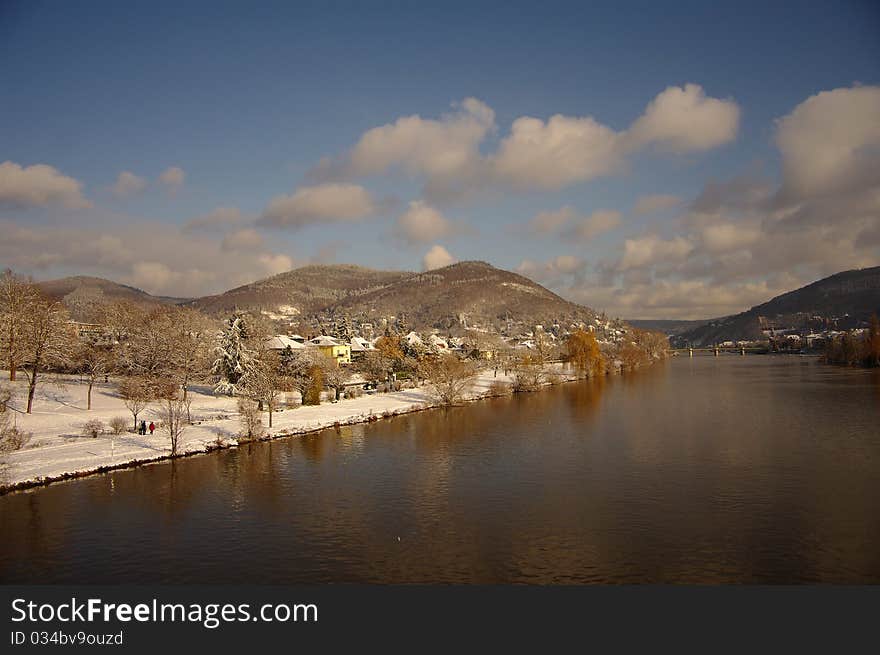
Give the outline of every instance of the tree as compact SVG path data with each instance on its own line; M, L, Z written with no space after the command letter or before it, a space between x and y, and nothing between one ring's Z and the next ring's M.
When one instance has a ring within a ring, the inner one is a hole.
M259 411L265 407L269 414L268 425L271 429L273 422L273 414L282 395L290 386L290 382L283 374L279 355L272 351L264 350L256 360L244 385L238 385L238 390L240 394L257 402L257 407Z
M9 370L9 381L15 381L17 370L21 365L25 356L26 349L22 339L26 314L29 307L38 297L38 290L27 280L7 268L0 277L0 347Z
M349 369L343 366L328 366L323 369L324 381L328 387L334 390L336 400L340 400L340 396L345 384L351 376Z
M177 456L180 438L185 429L185 424L184 419L186 408L182 399L170 397L162 400L160 407L160 429L168 434L171 450L172 457Z
M75 337L67 320L67 313L61 304L41 297L30 302L24 313L23 329L20 338L23 345L23 369L28 379L27 413L31 414L33 401L40 374L49 367L56 366L69 359L70 348Z
M519 392L528 391L536 391L546 380L544 368L544 362L539 354L530 352L518 358L515 362L513 368L513 375L514 379L513 386L514 390Z
M169 352L171 368L183 391L183 401L188 400L188 387L191 381L208 371L212 336L212 323L202 313L190 308L180 307L172 309L173 328L167 336L170 343Z
M75 369L87 380L87 410L91 410L91 400L94 383L109 373L112 367L113 360L109 347L93 339L86 337L78 341L73 352L72 357Z
M583 330L579 329L571 333L566 340L564 354L567 361L571 363L580 374L587 376L594 377L604 373L605 363L598 342L593 334Z
M282 373L287 379L291 389L298 391L302 398L303 404L320 404L320 394L323 388L326 371L336 368L336 363L329 356L324 355L314 348L307 348L302 350L292 351L288 354L282 353L282 360L281 367Z
M864 361L865 365L869 367L876 367L880 366L880 319L875 312L871 317L868 331L865 342L865 349L866 351Z
M463 360L452 354L443 354L422 363L420 371L422 375L428 382L433 395L442 405L452 405L462 401L467 391L471 388L479 370L475 362L471 360Z
M239 398L238 403L239 418L242 429L242 436L245 440L249 441L262 436L262 422L256 402L248 398Z
M379 338L374 345L377 352L386 360L390 369L402 363L405 357L403 348L400 338L385 336Z
M122 434L125 430L127 425L127 418L118 416L110 419L108 423L109 426L114 435L118 435Z
M390 368L390 363L380 352L374 351L369 351L364 356L357 364L357 369L368 382L376 383L384 381L388 375Z
M215 387L215 392L233 395L237 393L239 386L244 387L247 383L247 379L256 364L253 352L248 343L251 337L245 315L241 313L237 313L228 319L226 325L221 334L220 344L215 350L216 358L212 367L213 374L219 378L218 382Z
M23 431L15 425L10 425L10 417L11 413L8 408L14 394L14 389L3 385L0 389L0 453L9 452L18 450L25 445L30 438L31 434Z
M134 428L137 432L137 423L138 416L154 399L153 391L150 384L145 379L129 377L131 378L125 378L118 384L118 391L127 409L132 413L134 420Z

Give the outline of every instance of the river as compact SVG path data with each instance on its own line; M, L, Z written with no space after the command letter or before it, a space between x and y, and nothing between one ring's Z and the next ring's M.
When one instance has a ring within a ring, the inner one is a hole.
M326 582L571 583L721 583L880 582L880 374L876 371L840 369L795 356L679 357L636 373L410 415L95 476L0 497L0 580L9 583L320 583Z

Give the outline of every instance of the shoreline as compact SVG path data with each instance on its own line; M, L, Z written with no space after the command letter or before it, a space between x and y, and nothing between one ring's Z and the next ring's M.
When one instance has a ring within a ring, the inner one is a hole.
M249 444L312 434L336 427L364 424L417 412L439 409L446 407L432 399L425 386L340 401L334 403L326 402L316 406L301 406L275 414L276 427L260 438L243 441L234 436L225 441L218 440L191 439L183 443L178 454L172 455L169 448L158 453L152 446L143 446L143 450L154 450L154 455L127 458L119 454L119 461L100 464L95 461L55 473L31 476L0 485L0 496L35 488L96 475L235 448ZM487 395L489 388L493 382L512 383L512 376L499 373L495 378L490 368L477 376L469 393L457 405L468 404L482 400L513 395L514 391L500 396ZM291 423L300 423L298 419L308 412L314 414L321 413L321 407L330 415L314 423L307 421L300 425L277 426L279 415L294 414ZM548 372L561 378L557 383L546 381L537 389L529 393L542 391L545 387L583 381L587 379L558 370ZM40 446L9 453L4 463L8 469L12 469L16 459L22 459L28 455L39 455ZM374 399L373 405L385 405L385 410L363 412L357 410ZM339 415L339 404L351 409ZM237 425L236 417L213 423L233 422ZM200 427L204 422L187 426L187 429ZM120 441L132 434L120 435ZM161 441L167 442L167 438L155 437ZM105 436L101 442L109 441Z

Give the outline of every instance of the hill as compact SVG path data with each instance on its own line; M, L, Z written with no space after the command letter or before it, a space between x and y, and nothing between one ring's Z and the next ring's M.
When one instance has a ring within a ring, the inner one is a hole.
M538 284L520 275L496 268L484 262L462 262L423 273L400 271L381 271L345 265L303 267L212 296L192 301L194 306L211 313L225 312L233 309L262 310L279 318L286 317L301 320L345 314L362 321L377 323L383 318L403 316L412 328L499 325L521 322L530 327L536 324L551 324L555 321L590 321L595 315L590 309L565 300Z
M710 321L707 319L697 320L657 319L625 319L625 322L634 327L645 330L660 332L669 336L677 335L705 324Z
M353 265L310 265L279 274L232 289L220 294L203 297L190 302L193 306L208 313L226 313L236 309L265 311L288 316L307 316L316 314L353 296L358 296L373 292L413 275L409 272L393 271L380 271Z
M798 289L773 298L742 313L713 320L677 335L676 341L681 344L689 343L696 346L710 345L730 340L756 340L764 337L764 330L800 330L849 329L866 323L873 313L880 313L880 266L841 272Z
M154 296L140 289L101 278L84 276L72 276L63 278L34 283L44 294L53 299L63 302L70 312L74 320L88 322L95 320L95 304L107 301L127 300L141 305L152 306L163 304L176 304L188 301L186 299L158 296Z

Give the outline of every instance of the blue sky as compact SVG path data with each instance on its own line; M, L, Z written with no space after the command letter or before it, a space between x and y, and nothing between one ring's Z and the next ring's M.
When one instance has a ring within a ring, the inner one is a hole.
M873 3L515 3L236 3L0 2L0 163L8 162L6 184L0 168L0 223L12 236L0 253L10 266L39 278L74 273L98 274L170 295L215 292L244 281L313 261L420 270L427 252L439 245L430 263L476 258L529 275L569 297L625 316L711 316L737 310L837 269L878 263L876 181L870 174L856 192L868 202L852 208L853 188L842 189L832 178L876 163L877 139L871 123L880 71L880 9ZM475 98L495 115L462 149L469 150L459 171L444 166L442 180L456 187L449 193L431 193L446 136L436 143L426 136L436 126L475 117L460 107L465 98ZM527 149L501 155L516 120L528 116L546 122L557 113L565 117L541 158ZM367 131L417 114L423 122L404 138L420 152L400 153L401 130L363 152L365 162L389 157L386 167L346 159ZM626 137L652 101L675 87L703 114L679 120L672 105L638 139ZM733 200L696 213L692 204L710 182L754 199L746 206ZM835 254L822 256L784 236L798 220L816 230L816 240L836 243ZM821 101L792 130L786 147L779 146L779 121L822 91ZM846 151L820 181L796 161L842 148ZM324 185L327 192L305 211L300 195L267 218L273 198ZM221 207L241 212L236 220L181 232L182 226ZM568 207L568 219L553 232L524 228L536 215ZM579 158L599 142L582 132L588 116L620 145ZM330 195L356 186L370 196L367 208L338 207ZM585 237L571 235L597 211L620 213ZM636 202L652 194L677 198L656 211L635 213ZM414 201L433 212L405 230L401 219ZM337 162L332 176L314 169L323 157ZM61 177L80 183L78 200L68 194ZM172 166L181 170L174 184L158 180ZM138 181L113 188L126 171ZM864 237L844 243L843 229ZM846 222L839 233L828 233L833 221ZM53 167L46 178L33 165ZM841 120L852 133L838 137ZM758 245L784 238L774 249ZM781 247L785 256L769 262Z

